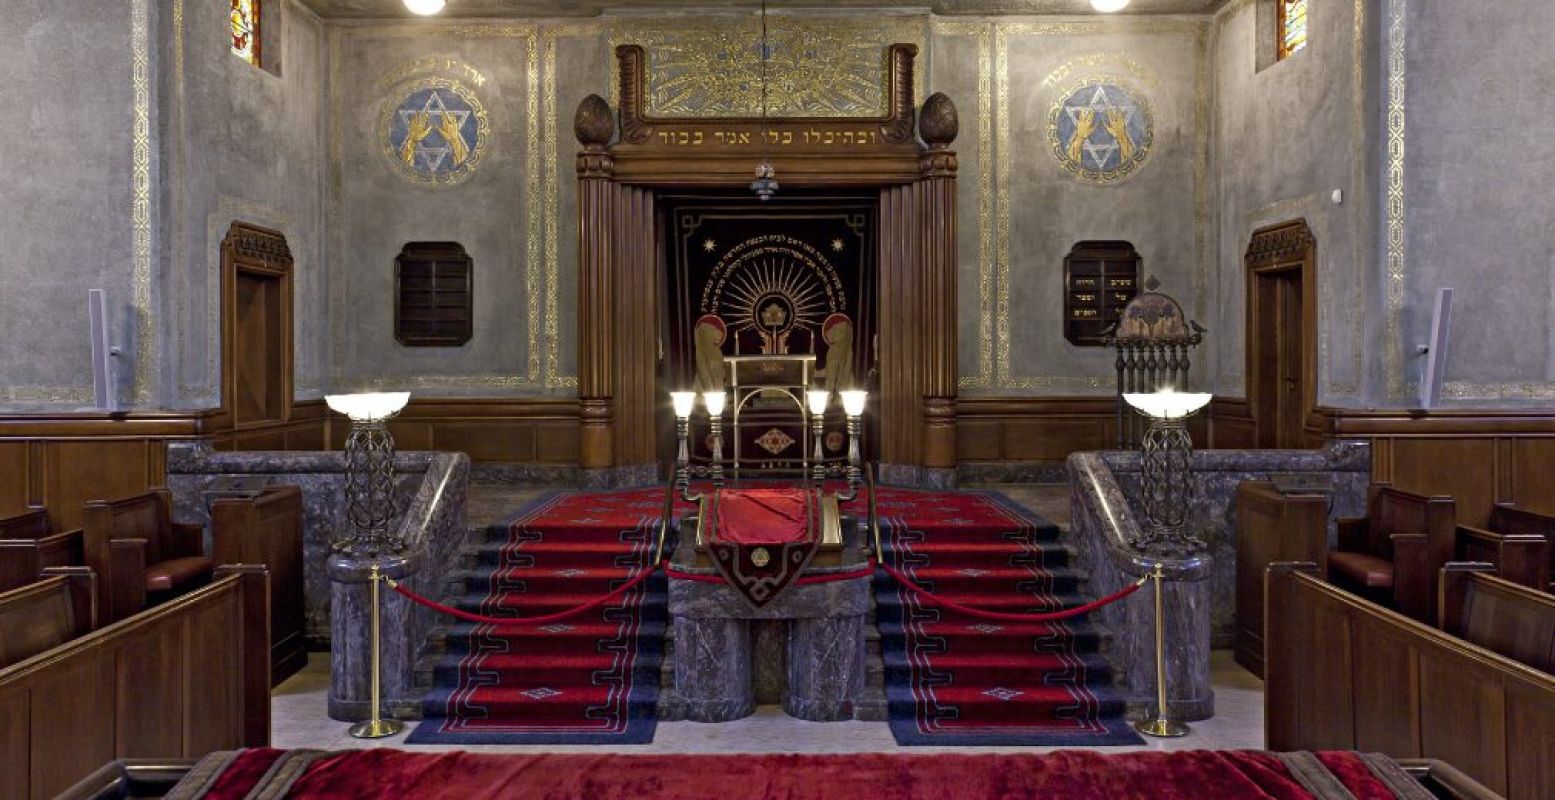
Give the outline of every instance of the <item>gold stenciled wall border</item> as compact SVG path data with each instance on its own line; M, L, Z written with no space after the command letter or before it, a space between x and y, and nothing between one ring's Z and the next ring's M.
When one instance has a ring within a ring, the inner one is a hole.
M344 377L343 315L334 314L335 337L332 369L335 384L371 388L401 386L412 389L461 389L516 390L566 388L575 385L575 376L558 375L559 326L556 321L557 251L558 214L555 185L555 60L554 31L547 32L548 46L541 50L542 28L536 24L452 24L435 26L433 35L459 39L507 38L525 41L525 113L524 176L525 262L524 273L528 351L525 372L520 375L427 375L374 378L364 376ZM342 84L339 67L343 36L401 38L426 37L428 26L334 26L331 32L331 105L341 109L338 93ZM330 132L332 183L339 186L343 151L340 113L331 113ZM337 190L330 205L333 249L341 253L340 198ZM330 273L330 293L337 307L345 295L342 270Z
M993 96L993 28L989 23L935 21L931 29L935 35L974 37L977 48L977 156L978 248L977 279L978 292L976 373L959 377L958 384L961 389L987 389L992 387L994 379L994 318L987 310L993 307L995 292L993 267L995 247L993 215L994 207ZM957 312L966 311L964 305Z
M987 388L1091 391L1111 388L1116 378L1109 373L1090 376L1030 376L1013 374L1011 362L1010 304L1011 252L1010 191L1011 160L1009 62L1009 38L1013 36L1069 36L1132 33L1139 34L1194 35L1196 60L1194 163L1195 201L1194 314L1202 317L1208 280L1207 229L1209 220L1208 175L1209 147L1209 86L1208 20L1165 19L1159 20L1116 19L1051 22L994 22L994 105L997 116L995 131L995 197L994 220L995 242L995 292L994 373Z

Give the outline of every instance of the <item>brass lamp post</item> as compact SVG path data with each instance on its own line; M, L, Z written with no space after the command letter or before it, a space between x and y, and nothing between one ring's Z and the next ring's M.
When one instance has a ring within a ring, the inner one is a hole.
M334 550L371 559L369 578L370 628L370 718L351 727L348 732L356 738L382 738L400 733L404 728L402 720L382 718L381 679L381 616L380 585L384 579L381 564L383 557L401 550L404 544L388 534L388 530L397 513L396 492L394 480L394 441L385 423L402 410L410 398L408 392L327 395L326 402L330 408L349 417L352 422L345 449L346 471L345 496L347 513L355 528L353 535L335 543Z

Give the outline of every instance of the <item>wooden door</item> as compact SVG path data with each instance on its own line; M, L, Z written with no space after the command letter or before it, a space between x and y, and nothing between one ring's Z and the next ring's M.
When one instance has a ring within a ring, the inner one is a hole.
M1249 405L1255 418L1256 447L1282 449L1307 447L1310 443L1304 424L1316 401L1315 294L1315 244L1304 222L1300 221L1267 228L1255 234L1247 255L1248 277L1247 344Z

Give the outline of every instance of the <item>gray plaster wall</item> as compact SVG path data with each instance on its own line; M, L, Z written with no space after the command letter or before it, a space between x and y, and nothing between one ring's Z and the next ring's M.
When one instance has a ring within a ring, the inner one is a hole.
M1274 59L1272 5L1265 0L1235 0L1215 17L1213 42L1215 87L1214 174L1217 226L1206 354L1216 377L1212 388L1219 394L1245 397L1245 324L1247 281L1243 257L1254 230L1274 224L1304 218L1318 243L1318 402L1343 406L1376 397L1382 387L1368 376L1381 364L1375 348L1367 345L1381 331L1372 312L1380 301L1376 253L1372 139L1375 129L1375 67L1369 42L1374 34L1376 0L1320 0L1309 5L1309 46L1278 63ZM1357 13L1363 38L1356 40ZM1335 190L1342 192L1340 204L1333 201Z
M571 117L546 104L542 38L536 24L458 25L394 24L338 25L332 31L331 131L330 224L335 266L333 275L335 384L344 390L399 386L427 394L540 394L558 387L546 387L547 352L557 353L550 366L559 375L561 350L572 351L571 289L560 286L561 273L575 271L560 240L576 238L575 225L546 217L560 207L563 163L552 140ZM439 185L413 182L395 169L381 122L419 80L438 78L457 80L475 92L488 117L489 137L472 173L461 184ZM409 241L455 241L474 259L474 337L460 347L402 347L393 331L394 258Z
M161 318L168 357L166 406L199 409L219 404L219 320L221 244L233 221L244 221L285 233L293 257L294 387L299 400L320 397L328 384L327 267L324 211L326 38L324 23L307 8L291 0L271 6L264 20L264 70L233 56L227 42L228 13L220 3L183 1L182 27L175 18L166 19L164 104L168 246L164 250L165 276L161 286L169 312Z
M1119 239L1131 242L1143 259L1141 278L1156 277L1162 290L1178 298L1191 318L1204 319L1207 307L1209 107L1208 21L1167 17L1143 25L1093 18L1071 28L1045 25L1007 28L1007 78L998 75L999 52L995 56L995 127L995 394L1103 394L1114 385L1113 354L1105 348L1072 346L1063 338L1063 259L1078 241ZM1152 153L1135 172L1112 183L1095 184L1073 176L1060 166L1049 143L1050 109L1079 82L1091 76L1118 76L1147 102L1155 120ZM1199 388L1207 378L1198 367L1188 388ZM964 312L977 307L975 296L960 300Z
M1509 403L1549 406L1555 397L1555 189L1555 157L1549 125L1555 109L1555 49L1547 35L1555 25L1555 3L1538 0L1486 3L1460 3L1407 0L1402 42L1406 56L1406 128L1402 138L1406 247L1398 267L1404 292L1402 309L1387 308L1387 345L1401 348L1400 369L1387 372L1391 383L1411 384L1418 374L1418 359L1408 357L1415 345L1427 341L1435 292L1440 287L1455 288L1455 324L1444 377L1449 403L1472 406Z
M115 338L131 356L121 366L120 394L133 392L137 310L133 307L136 266L135 186L132 165L137 107L149 108L149 82L138 105L131 66L137 26L130 1L105 4L97 0L6 0L0 20L0 108L7 108L6 189L0 202L0 404L23 408L44 404L67 407L90 406L93 396L87 309L88 288L106 289ZM155 166L148 161L141 174L149 179ZM141 278L149 277L149 262L141 262ZM149 145L150 130L143 130L141 141ZM144 38L149 21L138 26Z

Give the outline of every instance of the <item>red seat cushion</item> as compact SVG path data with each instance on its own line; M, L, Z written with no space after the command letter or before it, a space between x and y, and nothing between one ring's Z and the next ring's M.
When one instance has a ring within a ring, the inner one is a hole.
M1328 567L1331 575L1338 575L1350 583L1367 588L1390 589L1394 586L1394 568L1392 562L1369 554L1339 551L1328 554Z
M211 578L215 566L209 557L187 557L164 561L149 565L146 569L146 591L169 591L182 588Z

